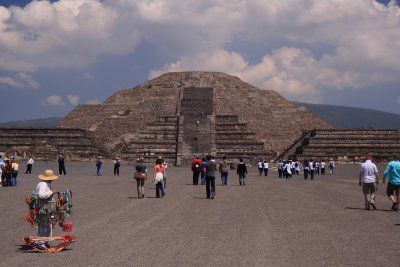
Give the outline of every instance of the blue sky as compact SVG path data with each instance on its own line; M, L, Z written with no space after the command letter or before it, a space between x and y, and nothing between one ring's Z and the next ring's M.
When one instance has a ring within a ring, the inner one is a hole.
M20 1L0 0L0 79L1 105L0 122L59 116L65 116L78 104L99 103L118 90L133 87L166 72L197 70L226 72L263 89L274 89L289 100L370 108L400 114L400 22L400 9L396 1L353 0L349 1L335 0L322 1L318 0L220 0L185 0L101 0Z

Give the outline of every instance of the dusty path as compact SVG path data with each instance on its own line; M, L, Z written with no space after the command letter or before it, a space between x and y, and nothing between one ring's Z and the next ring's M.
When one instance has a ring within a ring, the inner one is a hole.
M136 184L131 177L131 167L123 166L119 177L113 177L111 166L106 164L103 177L95 177L95 163L67 163L67 175L54 182L53 187L60 190L71 189L74 194L74 233L77 237L77 242L71 245L68 250L57 254L43 255L26 250L17 239L21 236L35 234L35 229L19 220L27 209L22 199L34 189L38 181L37 174L46 167L44 163L35 164L32 175L25 175L21 167L17 188L0 188L0 246L0 266L38 266L42 265L67 266L323 266L394 266L398 261L398 245L400 241L400 214L391 211L382 185L377 197L378 211L364 211L363 206L363 196L357 184L357 166L345 166L337 169L335 176L319 176L313 181L304 181L300 175L290 180L278 179L273 171L269 177L258 176L256 168L251 168L245 188L238 186L237 175L231 173L226 187L220 186L219 176L217 180L217 194L215 200L205 200L205 187L191 185L191 172L185 168L169 168L167 194L163 199L156 199L154 186L146 182L146 199L136 199ZM57 170L57 163L50 163L46 166ZM62 234L61 229L56 227L55 234Z

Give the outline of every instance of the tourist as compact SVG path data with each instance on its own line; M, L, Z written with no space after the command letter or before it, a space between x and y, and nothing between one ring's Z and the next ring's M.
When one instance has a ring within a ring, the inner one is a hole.
M51 182L59 178L55 175L52 170L45 170L44 173L39 175L38 178L41 180L36 187L36 193L39 199L39 206L45 206L48 202L52 200L52 196L59 192L56 190L51 190ZM42 216L43 220L39 220L38 227L38 237L49 237L51 232L51 228L52 226L48 218L48 214L44 213L43 214L39 213L38 216Z
M192 161L191 164L191 169L193 173L192 177L193 183L193 185L198 185L198 181L199 181L200 174L202 167L202 162L197 155Z
M365 209L370 211L370 207L371 205L373 209L376 209L375 200L375 195L377 190L377 186L379 183L378 170L375 164L371 161L372 157L369 155L366 156L366 161L361 165L359 173L359 185L362 186L362 190L364 194L365 202Z
M60 177L63 173L65 177L66 174L65 163L65 160L63 154L60 154L58 158L59 176L60 174Z
M118 158L115 158L114 163L114 176L119 176L119 169L121 165L121 163L120 158L116 157Z
M285 178L288 179L292 177L291 162L292 161L288 161L284 166L284 168Z
M320 163L321 175L325 175L325 166L326 164L323 159Z
M164 197L165 193L162 182L163 182L163 177L164 167L162 159L158 158L157 158L155 167L154 168L154 172L153 181L156 185L156 198Z
M241 158L237 168L237 173L239 177L239 184L240 186L244 186L246 185L245 181L246 179L247 169L245 164L242 159Z
M292 175L296 174L295 173L295 161L294 163L291 159L289 162L290 162L290 166Z
M227 158L228 157L224 156L222 161L220 162L219 166L219 170L221 177L222 186L227 186L228 177L230 168L230 164L227 160Z
M17 180L19 165L16 159L14 159L11 165L12 169L11 174L11 185L13 186L17 186Z
M29 160L27 162L27 168L25 174L29 174L27 173L31 174L33 165L34 164L34 160L33 160L32 156L29 156Z
M262 160L260 159L258 163L259 176L260 175L261 176L263 172L263 168L264 166Z
M314 180L315 174L315 164L312 158L309 162L309 172L311 180Z
M135 170L136 172L134 176L134 177L137 183L137 189L138 197L139 199L144 198L145 194L144 187L145 182L147 178L147 167L144 163L144 159L143 157L139 157L136 159L137 163L135 166Z
M334 174L335 163L332 158L331 160L330 158L329 167L329 174L332 175Z
M315 175L319 175L320 173L320 162L319 164L318 160L316 160L314 166L315 164Z
M5 179L5 186L12 186L11 181L12 171L12 167L9 158L4 158L4 162L5 164L2 172Z
M1 154L0 156L0 181L1 179L0 183L0 187L4 185L5 184L5 180L3 179L5 179L3 175L3 169L5 165L4 161L3 160Z
M283 163L280 159L277 166L278 172L278 174L279 178L282 178L283 174Z
M399 196L400 190L400 164L399 159L397 156L393 161L389 162L383 174L382 181L384 183L387 176L389 175L389 180L386 193L389 199L392 203L392 210L397 211L398 211L400 202ZM394 195L394 194L396 194L396 199Z
M206 158L205 168L206 174L206 195L207 199L214 199L215 195L216 195L215 180L215 173L216 169L217 169L215 160L209 155L207 155Z
M304 180L307 180L309 175L309 164L308 160L304 160L303 164L304 176Z
M295 174L299 175L300 173L300 163L301 162L297 161L295 163Z
M161 157L159 158L162 160L164 168L163 171L163 184L164 190L166 189L167 179L167 171L168 165L166 161Z
M206 158L204 157L202 158L202 162L201 177L201 185L205 185L205 169L204 165L206 162Z
M263 165L264 175L267 176L268 176L269 163L266 161L264 161Z
M103 164L102 156L99 156L96 162L97 172L97 176L102 176L102 162Z
M283 178L286 178L286 173L287 168L286 164L287 166L286 160L283 160L282 165L282 174Z

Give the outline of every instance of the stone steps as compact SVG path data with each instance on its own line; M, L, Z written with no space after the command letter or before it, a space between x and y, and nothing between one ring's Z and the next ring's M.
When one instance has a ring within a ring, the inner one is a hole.
M362 158L367 154L371 154L376 161L385 160L389 160L393 158L393 156L400 154L400 139L397 130L389 129L376 130L368 129L351 129L339 130L316 130L311 132L310 136L303 139L300 146L297 146L295 154L291 155L290 158L305 159L315 158L326 160L332 158L336 160L343 157L354 161L357 158Z

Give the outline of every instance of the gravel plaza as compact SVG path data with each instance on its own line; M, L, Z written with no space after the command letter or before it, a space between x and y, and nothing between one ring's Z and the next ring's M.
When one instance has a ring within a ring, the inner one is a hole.
M205 187L201 185L193 186L191 169L184 167L169 167L166 197L159 199L155 198L155 187L150 180L145 181L146 195L144 199L137 199L136 183L133 179L133 165L123 164L119 176L113 176L112 163L106 163L103 169L103 176L96 176L95 162L66 162L67 176L62 176L52 183L52 188L61 191L69 189L73 192L73 212L74 229L72 233L78 239L65 250L59 253L45 255L29 249L18 239L23 236L36 235L36 229L20 219L27 213L27 206L23 200L25 196L30 196L39 181L37 175L47 169L52 169L58 174L57 162L36 162L31 175L24 174L25 162L21 161L17 187L0 187L1 230L0 235L0 266L41 266L46 265L67 266L395 266L399 255L398 251L400 223L399 213L390 210L391 205L385 195L386 185L380 185L376 200L377 210L364 211L364 198L358 183L358 165L337 165L334 176L317 176L314 181L304 180L302 175L294 176L291 180L278 179L276 169L271 169L269 177L259 176L256 166L250 167L246 185L240 187L235 169L229 173L228 186L220 186L220 176L216 177L216 197L213 201L205 198ZM54 235L64 235L60 227L55 227ZM381 176L385 165L377 165ZM149 167L149 174L152 178L152 167Z

